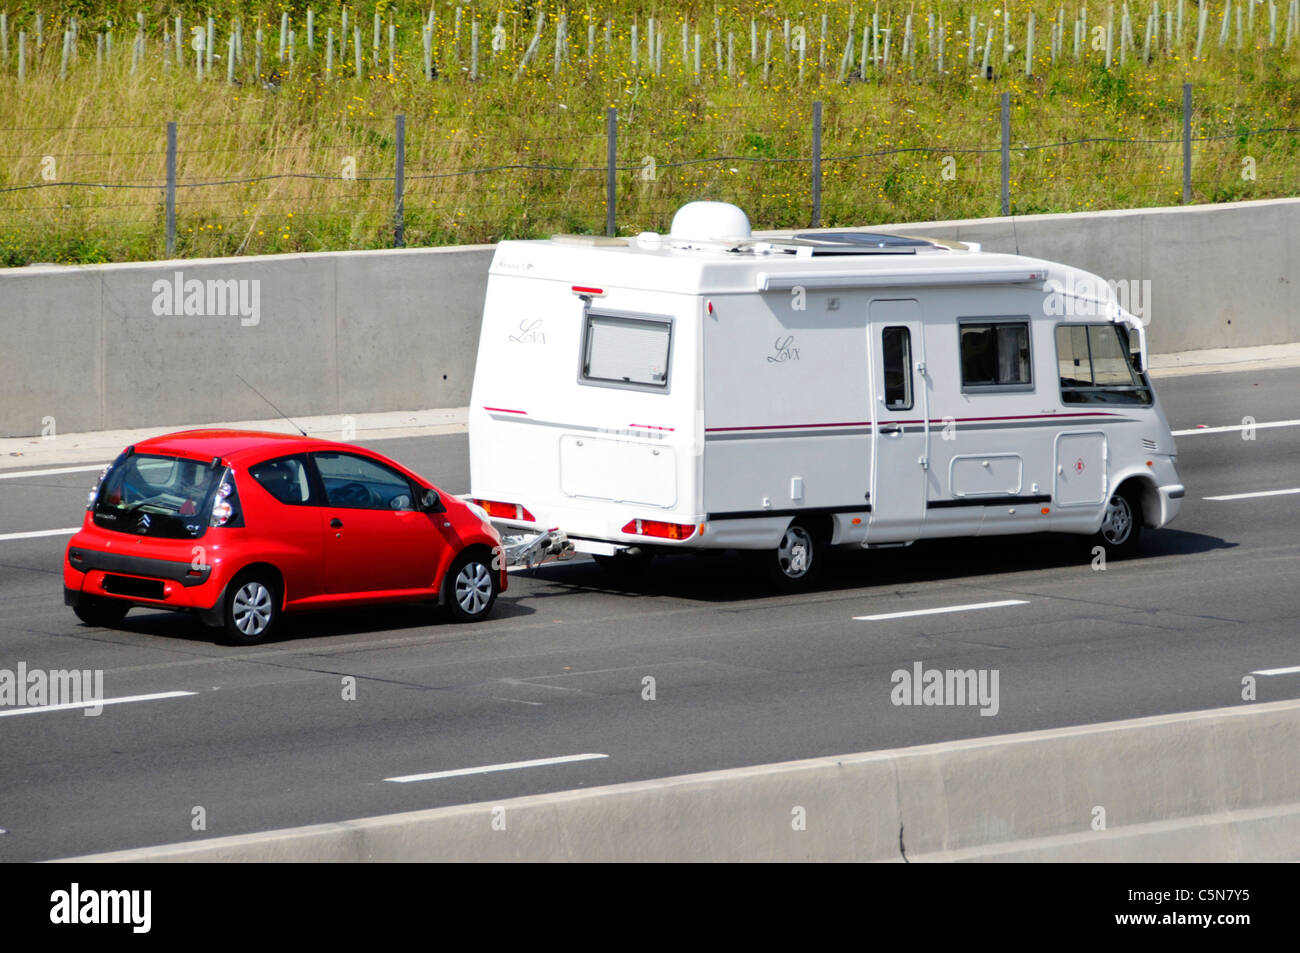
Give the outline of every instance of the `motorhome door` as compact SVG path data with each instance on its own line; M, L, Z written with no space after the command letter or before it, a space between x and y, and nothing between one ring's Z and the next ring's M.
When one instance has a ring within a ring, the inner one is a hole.
M871 513L867 540L871 543L905 541L918 538L925 516L929 438L927 377L925 373L923 324L920 305L916 299L878 299L870 302L868 326L872 405L872 444Z

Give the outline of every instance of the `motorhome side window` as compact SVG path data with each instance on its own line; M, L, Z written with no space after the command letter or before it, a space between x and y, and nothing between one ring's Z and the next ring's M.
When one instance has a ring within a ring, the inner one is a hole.
M910 349L910 330L905 327L887 327L882 330L882 351L884 372L885 404L889 410L909 410L913 407Z
M586 319L583 349L581 380L597 384L667 390L672 325L670 321L602 314L588 312Z
M959 327L962 380L963 389L1003 389L1032 390L1029 326L1028 320L997 320L961 319Z
M1151 404L1151 391L1133 366L1128 338L1121 327L1108 323L1092 325L1059 325L1055 330L1062 401L1067 404L1099 403Z

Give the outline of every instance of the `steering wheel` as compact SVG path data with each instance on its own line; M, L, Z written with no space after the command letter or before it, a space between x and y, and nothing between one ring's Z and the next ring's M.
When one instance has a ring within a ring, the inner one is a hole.
M330 494L330 502L335 505L361 507L368 508L374 506L374 501L371 491L365 486L358 482L351 482L340 487Z

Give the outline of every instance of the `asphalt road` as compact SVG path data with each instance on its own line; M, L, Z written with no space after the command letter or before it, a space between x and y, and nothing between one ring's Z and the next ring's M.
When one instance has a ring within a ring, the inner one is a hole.
M1094 572L1087 540L1044 535L943 542L844 555L810 595L770 596L733 557L663 559L633 584L616 585L585 559L515 574L491 621L469 626L446 625L418 606L297 618L269 646L223 647L187 616L134 610L119 630L88 628L61 604L61 562L68 535L17 538L12 534L76 526L94 472L0 478L0 668L102 669L108 699L182 691L188 695L110 705L96 718L71 709L0 717L0 860L44 859L723 768L1239 704L1245 674L1300 665L1300 493L1213 502L1205 497L1300 487L1300 425L1259 429L1250 442L1234 431L1180 436L1178 468L1189 492L1174 526L1146 536L1141 556ZM1157 385L1174 429L1300 420L1300 369L1170 378ZM999 711L983 717L977 707L894 706L891 674L920 662L928 668L997 670ZM374 443L453 493L468 489L467 441L461 434ZM607 757L402 783L385 778L578 755ZM1255 676L1260 701L1300 697L1299 673ZM998 608L870 621L858 616L1020 599ZM356 678L356 700L343 700L343 677ZM655 699L643 699L645 677L654 678ZM193 829L199 807L206 829Z

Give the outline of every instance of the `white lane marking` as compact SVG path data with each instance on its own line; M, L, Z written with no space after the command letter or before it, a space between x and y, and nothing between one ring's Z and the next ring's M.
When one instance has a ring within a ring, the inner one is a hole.
M80 531L81 526L71 528L21 532L4 534L0 534L0 540L22 539L66 535L73 535Z
M1267 497L1296 494L1300 493L1300 488L1291 488L1287 489L1270 490L1218 496L1205 497L1204 499L1211 501L1227 501L1243 499Z
M533 767L608 758L608 754L598 753L585 753L573 755L468 768L422 774L386 778L385 781L400 783L406 783L452 777L511 770Z
M1251 428L1258 430L1271 428L1300 426L1300 420L1282 420L1284 421L1261 422L1249 425L1242 424L1188 429L1184 430L1172 431L1172 435L1176 437L1191 435L1242 431Z
M1252 671L1250 674L1255 675L1266 676L1292 674L1300 673L1300 666L1293 666L1281 668Z
M1008 606L1029 604L1027 600L1004 600L991 602L960 605L936 608L889 613L852 617L858 621L876 621L918 616L941 614Z
M0 471L0 479L22 478L73 473L97 471L102 470L107 463L93 465L21 471L14 472Z
M89 708L118 704L157 700L177 697L197 695L197 692L183 691L168 692L88 701L44 706L35 706L6 710L0 710L0 717L3 717L43 712Z

